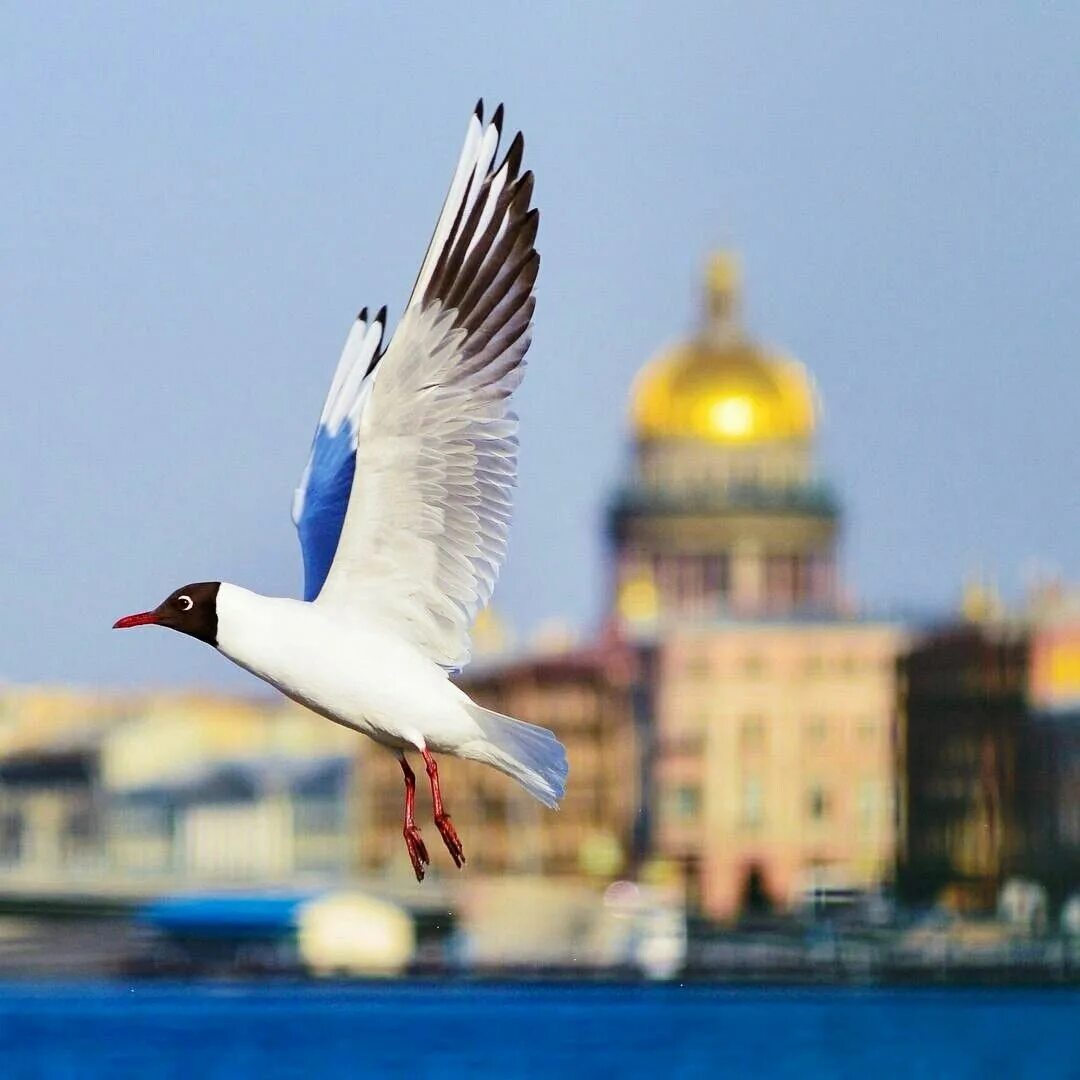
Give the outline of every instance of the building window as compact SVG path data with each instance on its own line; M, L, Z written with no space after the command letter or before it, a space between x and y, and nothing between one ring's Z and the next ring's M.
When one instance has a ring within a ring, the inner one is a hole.
M812 602L816 599L816 591L815 587L816 575L814 564L815 560L812 556L802 557L796 556L794 560L794 597L796 605L803 605Z
M744 751L763 748L765 741L765 722L764 717L757 715L748 715L742 719L740 727L740 744Z
M808 815L811 820L817 822L825 821L829 812L829 802L827 793L821 784L815 784L809 789L807 803Z
M172 832L172 821L169 809L164 803L158 801L126 800L119 804L119 819L121 830L128 835L139 836L165 836Z
M764 820L764 791L760 777L752 776L745 779L742 791L741 820L744 827L755 828L761 825Z
M704 733L678 733L661 737L659 744L659 748L662 753L673 755L681 755L686 757L701 756L704 752L706 739Z
M709 606L714 609L726 602L730 596L731 586L730 560L728 554L724 554L706 556L704 561L705 590Z
M695 555L670 555L674 588L673 590L677 608L684 613L700 613L704 606L705 588L704 568L701 558Z
M16 810L6 810L0 814L0 862L7 864L19 862L22 856L23 842L23 819L21 813Z
M766 604L770 610L789 610L795 601L798 560L797 556L785 555L771 555L766 557L765 566L765 586Z
M874 828L880 819L880 787L878 781L871 779L864 779L859 783L857 804L858 819L860 827L864 830L868 831Z
M695 820L700 814L700 788L695 785L684 785L673 787L670 796L670 804L672 817L681 822L689 822Z
M92 803L80 801L77 805L70 807L65 816L61 842L64 849L65 857L73 857L97 846L101 831L98 813Z
M345 803L343 798L323 797L300 797L294 801L294 826L298 834L314 833L332 833L345 827Z

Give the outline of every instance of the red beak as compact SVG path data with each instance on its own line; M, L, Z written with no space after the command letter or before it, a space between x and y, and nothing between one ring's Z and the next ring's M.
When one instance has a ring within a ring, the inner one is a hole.
M119 619L113 626L114 629L124 629L142 625L157 624L160 620L156 612L152 611L134 614Z

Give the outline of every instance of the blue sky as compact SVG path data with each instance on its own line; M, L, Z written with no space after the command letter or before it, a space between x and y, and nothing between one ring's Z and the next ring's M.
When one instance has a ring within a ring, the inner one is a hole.
M509 125L523 127L542 214L539 307L529 375L521 391L522 479L510 558L495 601L521 630L555 614L589 627L602 602L602 500L625 466L626 394L636 369L696 319L700 266L710 247L732 244L744 253L749 325L808 363L825 400L820 457L846 501L845 569L871 606L948 607L965 572L982 566L1015 591L1034 559L1080 579L1077 412L1080 327L1080 125L1080 8L1022 4L471 4L456 14L446 5L265 5L6 5L0 17L0 271L4 285L1 678L85 683L242 685L242 677L197 643L159 632L112 634L110 622L191 580L224 578L267 592L298 594L302 568L287 509L349 320L363 304L399 312L417 270L476 96L506 101Z

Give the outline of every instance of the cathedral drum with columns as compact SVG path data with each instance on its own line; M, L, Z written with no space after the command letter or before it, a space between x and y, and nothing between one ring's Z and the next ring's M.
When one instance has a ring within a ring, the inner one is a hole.
M739 323L738 270L733 255L715 255L707 276L704 320L693 339L663 351L642 370L633 387L631 405L635 458L632 480L617 495L610 512L619 602L630 618L810 613L836 608L835 563L837 508L829 491L815 476L812 456L816 401L811 379L800 363L752 342Z

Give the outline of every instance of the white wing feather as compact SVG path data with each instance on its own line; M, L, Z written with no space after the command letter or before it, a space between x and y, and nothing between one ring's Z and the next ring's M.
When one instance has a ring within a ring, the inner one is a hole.
M489 600L505 553L517 467L517 420L507 402L522 377L534 305L533 292L539 261L534 244L538 215L530 207L532 174L517 177L524 145L519 134L501 164L494 166L502 109L484 128L479 109L471 122L458 167L410 302L389 346L369 377L372 386L361 402L355 475L337 552L317 603L377 618L448 670L461 667L469 658L469 630L476 614Z

